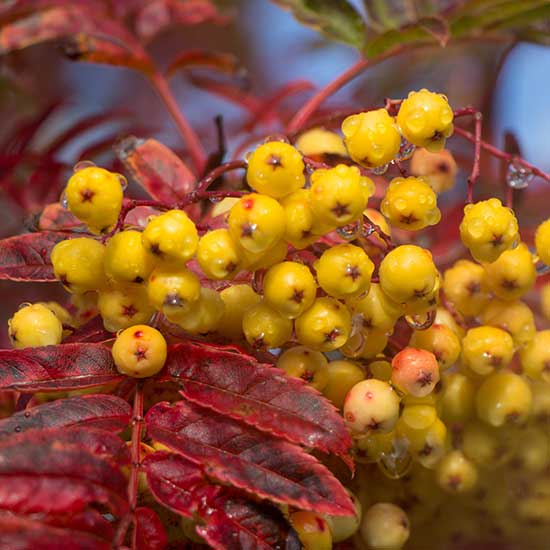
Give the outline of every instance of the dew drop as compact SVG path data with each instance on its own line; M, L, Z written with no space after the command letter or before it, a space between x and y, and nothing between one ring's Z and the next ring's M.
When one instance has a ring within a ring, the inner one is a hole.
M117 173L114 175L117 177L119 181L123 191L125 191L126 190L128 186L128 182L127 178L124 175Z
M352 240L356 238L359 234L361 229L361 223L358 221L356 221L341 227L337 227L336 231L338 235L347 240Z
M29 302L24 302L20 304L17 309L20 310L33 305Z
M406 315L405 320L409 326L414 330L425 330L431 327L435 320L436 312L435 310L431 310L426 313L419 314L413 315Z
M16 426L14 429L14 431L18 433L21 432L21 428L20 426Z
M253 274L251 283L252 289L257 293L262 293L264 274L264 270L256 270Z
M265 143L274 142L279 142L290 143L287 137L283 134L274 134L267 136L263 141L264 145Z
M248 164L249 161L252 155L252 151L247 151L243 156L243 160Z
M378 465L384 475L391 479L398 479L404 477L410 470L412 466L412 457L408 449L408 442L403 439L398 439L394 442L392 452L388 453L382 453Z
M396 161L403 161L407 160L411 158L416 148L416 146L408 141L402 137L399 151L396 157Z
M529 169L511 162L508 166L506 177L506 181L508 186L514 189L522 189L527 188L534 175Z
M60 197L59 201L61 205L64 209L68 209L68 200L65 191L63 191Z
M389 164L384 164L386 165L379 166L372 169L371 170L374 175L382 175L386 173L389 167Z
M24 414L25 419L26 418L29 418L31 415L32 414L28 411L27 410Z
M209 202L213 204L216 204L222 201L223 199L223 197L219 196L221 197L213 197L209 198Z
M86 168L95 167L96 165L93 161L87 160L83 160L78 162L74 165L73 170L75 173Z

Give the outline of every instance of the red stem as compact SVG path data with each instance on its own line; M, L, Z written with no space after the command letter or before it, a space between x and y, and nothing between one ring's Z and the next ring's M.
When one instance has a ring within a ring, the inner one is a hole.
M234 160L221 165L217 167L208 173L199 183L196 190L197 194L203 193L212 183L226 172L242 168L242 169L246 169L247 165L245 161L239 160Z
M180 109L165 77L158 70L149 75L150 82L165 105L188 148L197 174L202 174L207 162L207 156L203 147L197 135Z

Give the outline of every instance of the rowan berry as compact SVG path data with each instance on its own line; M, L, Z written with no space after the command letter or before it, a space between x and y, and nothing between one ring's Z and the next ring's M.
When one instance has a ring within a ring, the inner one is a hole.
M409 450L418 462L427 468L434 468L445 454L447 433L447 429L444 423L438 418L426 427L419 429L415 429L406 423L403 418L400 418L397 424L397 435L405 437L409 444ZM430 420L432 415L424 415L424 420Z
M520 356L523 372L533 379L541 379L546 382L550 382L550 330L544 330L535 333L533 340L520 350Z
M467 317L472 317L476 316L485 308L489 301L488 286L486 280L486 270L480 265L468 260L459 260L450 268L445 271L443 277L443 290L448 301L451 302L458 312Z
M149 276L154 266L154 262L143 246L141 233L134 230L128 230L118 233L109 240L106 246L105 255L105 273L110 280L120 283L136 283L140 284L145 282Z
M292 321L287 318L282 316L279 312L262 302L248 309L243 316L242 326L244 335L249 344L255 347L275 348L279 347L289 340L292 334Z
M314 265L318 282L322 289L330 295L337 298L346 298L363 294L369 290L370 282L374 269L374 264L362 248L351 244L340 244L327 249Z
M466 205L464 209L464 216L459 228L462 242L470 251L474 259L480 262L493 262L506 250L510 249L519 238L517 220L512 210L502 205L500 200L492 198L484 201Z
M312 350L304 346L294 346L281 354L277 361L276 366L285 371L287 375L304 380L316 390L323 391L329 381L328 362L324 355L318 351Z
M419 316L423 317L430 312L435 312L440 302L440 294L441 278L438 272L436 275L435 282L433 288L422 296L416 296L409 299L403 306L403 313L408 316Z
M422 349L406 347L393 357L392 362L392 384L402 392L417 397L423 397L431 393L435 386L439 381L439 367L436 359L433 353Z
M368 295L349 299L346 302L356 316L359 316L362 325L366 330L374 329L378 329L384 332L388 332L392 330L397 320L403 313L402 307L389 298L384 292L379 283L371 283Z
M332 538L330 529L326 520L321 516L309 511L300 511L290 514L289 519L292 526L297 533L304 550L332 550Z
M445 373L442 378L443 388L440 401L441 415L446 422L457 422L462 423L470 419L473 415L475 411L475 400L476 388L474 382L462 373L454 372L450 373Z
M440 487L451 493L465 493L470 491L477 485L478 473L475 464L468 460L460 450L453 450L446 455L439 463L436 472L436 478Z
M365 379L365 372L363 368L357 364L353 362L345 360L336 360L328 363L327 368L327 381L322 391L323 395L339 409L343 409L344 400L347 394L352 387L361 381Z
M484 324L501 328L506 331L512 336L514 343L517 347L523 347L533 340L536 330L533 312L526 304L518 300L513 302L498 300L492 300L481 313L481 319Z
M382 213L393 227L412 231L421 229L428 226L437 224L441 218L441 213L437 206L437 196L427 182L420 178L411 176L406 178L400 177L392 179L386 191L384 198L381 203L380 209Z
M396 157L400 149L401 137L394 118L389 115L385 108L351 115L344 120L341 127L346 148L351 158L357 163L369 168L379 167L388 164Z
M286 261L272 266L267 272L263 281L263 292L266 303L275 309L283 316L292 319L296 318L311 306L315 300L317 287L315 280L309 268L305 265L290 261Z
M154 260L170 263L177 263L186 262L192 258L196 252L199 240L197 230L194 223L183 210L171 210L151 219L142 233L142 242L146 251L151 254Z
M341 542L348 539L358 531L362 516L362 508L361 503L355 494L354 494L348 489L346 490L354 505L354 514L350 516L337 516L327 515L323 516L329 526L332 536L332 541L335 543Z
M327 297L322 297L315 300L312 306L295 320L295 328L297 340L304 345L323 352L331 351L342 347L348 339L351 332L351 315L348 309L341 303L333 298Z
M79 219L88 225L90 230L95 233L102 233L107 231L116 223L121 209L123 196L123 189L118 175L102 168L96 167L87 167L76 172L71 176L66 186L65 193L69 210Z
M354 439L354 457L357 463L379 463L385 455L390 455L395 451L396 434L395 430L387 432L370 432L363 437Z
M529 380L532 393L532 417L536 422L547 423L550 419L550 384L542 380Z
M234 241L238 243L246 250L253 253L261 253L273 247L283 237L285 230L285 212L281 205L274 199L265 195L253 193L244 196L233 206L229 214L228 221L229 232Z
M409 521L405 512L399 507L393 504L385 502L380 502L371 506L365 513L363 517L360 529L362 539L369 549L376 550L398 550L402 548L408 540L410 533Z
M542 262L547 265L550 265L550 219L540 224L537 228L535 235L535 245L537 254Z
M314 157L327 154L332 155L337 155L343 157L347 157L347 151L341 136L337 133L320 127L316 127L309 130L301 134L296 141L295 146L303 155L310 157Z
M52 345L56 345L60 343L62 338L63 328L61 322L51 309L44 305L38 304L29 304L22 307L8 320L8 331L10 340L13 347L17 349L29 347L36 347Z
M167 314L176 314L181 311L188 311L192 303L199 299L201 287L198 277L191 271L184 267L167 266L159 265L151 274L148 280L147 288L149 300L154 308Z
M441 193L449 190L453 188L458 170L457 164L451 152L445 149L438 152L431 152L423 148L416 148L410 162L410 170L413 175L423 177L436 193Z
M475 373L484 376L490 374L496 370L504 369L508 366L514 353L514 343L512 337L505 331L499 328L488 326L480 326L468 330L462 341L462 361L464 365Z
M251 272L266 269L285 260L288 252L288 245L284 240L280 240L270 248L260 253L252 253L239 246L239 253L243 259L243 268Z
M396 302L403 303L423 298L433 291L438 279L438 273L433 261L430 251L414 245L401 245L387 253L380 265L379 272L381 290Z
M311 175L311 204L314 214L321 223L335 227L345 225L358 219L366 207L368 199L374 192L374 183L368 178L361 176L358 167L340 164L334 168L317 170Z
M293 246L298 249L305 248L314 242L317 238L313 231L315 223L315 218L311 207L310 200L311 193L309 189L301 189L289 195L288 195L281 200L286 219L284 239Z
M242 324L243 316L247 310L260 303L261 297L247 284L239 284L225 288L220 292L220 296L225 304L223 316L217 329L218 333L231 340L239 340L243 337Z
M202 236L198 244L197 253L197 260L203 272L208 278L216 280L230 279L234 277L240 269L243 262L240 248L233 240L229 232L225 227L208 232Z
M521 376L508 371L499 371L486 378L479 388L476 397L476 406L478 417L488 424L498 427L507 424L520 424L526 421L529 415L532 401L532 395L529 385Z
M389 361L383 359L379 359L368 363L368 372L376 379L388 382L391 380L392 369L391 364Z
M165 338L158 330L146 325L135 325L122 331L117 337L112 348L112 353L113 359L118 370L123 374L137 378L143 378L152 376L160 371L163 367L165 363L167 355L167 346Z
M457 335L448 327L444 325L434 323L430 328L423 330L418 330L414 331L410 341L410 346L423 349L432 352L436 358L441 372L453 366L460 356L461 344Z
M374 379L368 379L355 384L346 395L343 408L343 416L349 428L356 434L363 434L392 431L396 423L399 415L399 398L393 389L388 383Z
M111 332L115 332L137 324L143 324L150 320L154 312L154 308L150 305L148 297L147 290L141 286L134 285L130 286L118 286L99 291L97 303L103 322L105 329Z
M453 312L453 314L449 311L442 307L437 307L435 313L434 324L438 324L446 326L452 330L460 339L465 335L466 331L457 321L457 320L461 322L463 321L459 312Z
M550 464L550 441L546 432L540 428L531 426L518 431L514 438L514 445L513 447L514 453L511 460L516 468L523 472L538 474L547 469Z
M403 136L411 143L417 146L426 148L429 152L437 152L443 149L447 138L451 136L454 130L453 123L454 115L446 97L441 94L431 92L425 89L409 93L407 98L401 103L397 117L397 121Z

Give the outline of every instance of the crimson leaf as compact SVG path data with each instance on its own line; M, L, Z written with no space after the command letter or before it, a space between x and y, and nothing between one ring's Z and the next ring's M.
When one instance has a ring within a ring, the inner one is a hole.
M207 475L262 497L301 508L336 515L347 515L353 513L353 507L345 491L329 470L301 448L272 436L260 432L254 428L222 415L187 402L180 402L173 405L164 402L156 405L149 410L146 416L147 431L150 437L178 452L193 462L204 464Z
M331 404L299 379L288 377L281 371L267 364L258 363L254 358L219 348L186 342L174 345L170 350L166 364L168 374L176 380L183 382L181 392L186 398L286 439L292 442L334 453L346 458L352 442L342 418Z
M102 318L100 316L96 316L77 329L63 340L63 344L74 343L82 343L86 342L91 343L100 343L114 338L113 333L108 332L104 327Z
M162 522L156 513L152 509L145 507L140 507L135 510L136 535L135 533L136 546L136 550L164 550L167 544L167 536Z
M56 428L74 426L84 426L116 431L120 431L128 425L131 414L131 406L125 401L117 397L108 395L87 395L58 400L40 405L30 409L16 413L10 417L0 421L0 439L11 435L15 432L22 432L33 429Z
M43 391L56 391L92 387L114 382L122 381L124 377L116 369L109 349L101 344L65 344L63 345L34 348L27 348L20 350L0 350L0 390L14 390L30 392Z
M114 536L114 529L112 524L99 512L93 509L88 509L82 512L60 515L46 515L41 514L36 518L51 526L60 527L67 529L72 529L92 534L108 541L112 541Z

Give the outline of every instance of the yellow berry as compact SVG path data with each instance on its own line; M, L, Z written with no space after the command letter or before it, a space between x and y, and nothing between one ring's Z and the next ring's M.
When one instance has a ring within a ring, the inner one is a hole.
M426 88L416 92L410 92L399 108L397 119L402 135L411 143L419 147L423 147L432 152L437 152L443 149L447 138L453 134L453 112L444 95L428 91Z
M532 341L520 350L520 356L523 372L533 379L541 379L546 382L550 382L550 330L543 330L536 333Z
M105 272L108 278L119 283L145 283L154 266L154 262L143 246L141 233L133 230L128 230L118 233L109 240L106 246L105 255Z
M390 182L380 208L382 213L393 227L408 230L418 230L428 226L437 224L441 218L441 213L437 206L437 196L427 182L420 178L410 176L406 178L401 177L395 178Z
M419 148L415 150L410 163L410 170L413 175L423 177L436 193L441 193L449 190L453 188L458 170L457 164L451 152L445 149L438 152L431 152L423 148Z
M512 301L492 300L481 313L481 319L484 324L501 328L509 333L512 337L516 346L521 347L525 346L534 338L536 330L533 312L530 309L526 304L520 301Z
M244 314L242 324L244 335L249 344L256 347L278 348L290 339L292 332L292 321L286 318L265 303L260 303L247 310Z
M330 529L326 520L321 516L309 511L299 511L291 514L289 520L292 526L297 533L304 550L332 550L332 538Z
M422 349L408 347L403 349L392 358L392 376L391 380L394 386L404 393L417 397L423 397L431 393L435 386L439 381L439 367L436 359L433 353Z
M401 412L401 422L413 430L427 430L437 419L437 413L435 407L427 405L406 405Z
M266 273L263 283L263 288L264 298L268 304L285 317L293 319L299 316L312 305L315 299L317 287L313 276L309 268L305 265L296 262L286 261L272 266Z
M354 505L354 514L351 516L324 516L324 517L328 524L332 535L332 541L336 543L348 539L356 533L359 528L362 516L362 507L358 498L349 490L346 491L352 500Z
M488 326L482 326L469 329L462 341L462 361L465 366L477 374L484 376L490 374L496 369L503 369L507 367L511 361L514 351L514 343L512 337L505 331L499 328Z
M37 302L46 307L52 311L61 322L62 324L71 325L72 321L72 317L68 310L57 302L53 301L46 302Z
M458 321L462 322L462 318L458 312L454 312L454 315L446 309L442 307L437 307L435 315L434 324L439 324L444 325L451 329L460 339L465 335L465 329L460 325Z
M331 351L339 348L344 345L349 337L351 330L351 316L349 311L343 304L332 298L328 297L323 297L315 300L312 306L296 319L295 324L296 337L300 343L304 345L320 351Z
M254 291L250 285L244 284L229 286L220 292L220 296L225 304L223 316L217 329L218 333L231 340L239 340L243 337L242 326L243 316L247 310L256 305L261 301L261 297Z
M51 260L55 275L69 292L81 293L102 288L106 285L106 279L104 273L105 247L99 242L90 238L76 238L62 241L55 245L51 253Z
M192 303L199 299L201 286L198 277L191 271L185 267L159 266L150 274L147 287L149 300L155 309L169 313L176 314L180 311L188 310Z
M518 223L512 210L502 205L500 200L492 198L484 201L466 205L464 209L464 216L459 228L462 242L470 251L475 260L482 262L495 262L502 252L511 248L518 239Z
M320 127L316 127L309 130L301 134L296 141L295 146L303 155L310 157L321 156L326 154L347 157L347 152L344 143L340 135L335 132L330 131Z
M365 513L363 517L360 529L362 538L367 547L372 550L399 550L404 546L409 537L410 532L409 521L405 512L399 507L393 504L384 502L380 502L371 506Z
M281 239L271 247L260 253L252 253L240 247L239 253L243 259L243 268L251 272L266 269L285 260L288 252L288 246L286 242Z
M369 290L371 277L374 270L374 264L362 248L351 244L340 244L327 249L315 264L317 279L322 289L330 295L337 298L346 298L363 294Z
M442 379L443 383L443 389L440 402L441 411L441 415L444 420L448 422L464 422L472 417L475 411L475 400L476 388L472 380L463 374L456 372L451 373L445 373Z
M229 214L228 221L229 232L234 241L239 243L243 248L253 253L261 253L272 247L283 237L285 230L285 214L281 205L274 199L265 195L257 194L249 194L242 197L232 208Z
M403 418L400 418L397 424L397 432L399 436L405 437L409 444L409 450L414 456L416 460L426 468L434 468L444 455L445 451L447 434L447 429L444 423L438 418L427 426L420 429L415 429L405 422ZM429 415L427 419L432 419Z
M216 230L210 231L201 237L197 249L197 260L203 272L208 278L216 280L230 279L234 277L239 270L243 261L239 246L234 242L226 228L221 228Z
M476 466L464 456L462 452L458 450L453 450L446 455L440 462L436 471L436 478L439 485L446 491L453 493L465 493L472 490L477 484L478 475Z
M146 289L141 286L133 285L131 286L119 286L110 288L99 292L97 304L102 317L105 329L111 332L116 332L134 325L146 323L152 316L154 312L154 308L150 305Z
M532 393L532 416L536 421L544 423L548 422L550 419L550 384L541 380L530 380L530 386Z
M257 192L276 198L280 198L305 186L304 165L301 154L290 144L279 141L271 141L258 147L250 156L248 160L247 177L248 185Z
M370 432L362 437L354 439L354 457L357 463L378 463L383 459L384 455L390 455L395 451L396 437L396 432L394 430L387 432Z
M392 330L398 318L402 315L403 311L400 305L392 301L383 291L379 283L371 283L368 295L358 298L352 298L345 301L352 310L355 315L360 317L361 324L366 329L378 329L384 332L388 332Z
M391 379L392 370L391 363L386 360L381 359L379 360L374 360L368 364L368 370L371 375L375 378L384 381L389 382Z
M68 181L65 192L69 210L79 219L88 225L89 229L95 233L107 232L117 221L121 208L123 196L123 190L118 175L98 167L87 167L74 173Z
M357 167L340 164L334 168L317 170L311 175L311 204L314 214L322 223L334 226L342 226L358 219L366 207L368 199L374 192L374 183L369 179L361 175Z
M537 228L535 235L535 245L537 254L542 262L547 265L550 265L550 219L540 224Z
M183 210L171 210L163 214L155 217L148 224L142 234L142 240L145 250L152 255L153 259L171 263L186 262L192 258L196 251L199 240L197 230L193 222Z
M324 355L318 351L312 350L304 346L294 346L281 354L277 361L276 366L285 371L287 375L304 380L316 390L323 391L329 381L328 362Z
M56 345L61 342L63 330L62 323L50 308L38 303L33 305L31 304L26 305L17 311L8 322L8 331L10 340L14 348L19 349L29 347L36 347L52 345Z
M533 473L538 474L546 469L550 464L550 441L546 432L540 428L534 427L528 427L519 431L514 440L514 455L512 459L514 463L514 467L523 472Z
M119 334L113 345L112 352L113 359L118 370L122 373L132 377L139 378L149 377L159 372L165 364L167 353L167 346L165 338L158 330L146 325L136 325L126 329Z
M289 195L288 195L281 200L286 219L284 239L293 246L298 249L305 248L317 240L317 236L314 232L314 228L318 229L311 205L310 201L311 193L309 189L301 189Z
M386 109L381 109L355 114L348 117L342 122L342 131L346 148L351 158L356 162L368 168L383 166L394 160L400 150L401 137L394 119L388 113Z
M489 301L488 286L486 280L486 270L480 265L468 260L459 260L450 268L444 272L443 281L443 290L448 301L463 315L467 317L472 317L478 315L485 307Z
M345 360L336 360L328 363L327 370L327 381L322 391L323 395L337 407L342 409L346 395L353 386L365 379L365 371L357 364L353 362Z

